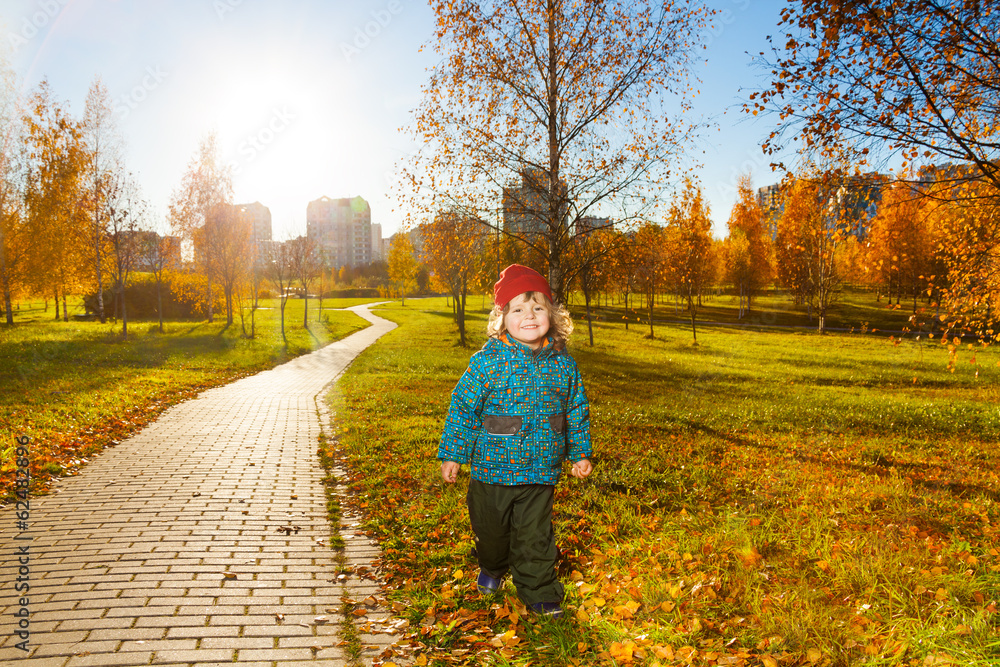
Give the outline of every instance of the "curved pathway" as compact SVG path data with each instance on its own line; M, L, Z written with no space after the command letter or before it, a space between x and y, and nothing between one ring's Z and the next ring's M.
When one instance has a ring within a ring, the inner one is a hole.
M25 666L81 667L87 665L233 665L345 664L338 636L342 595L357 595L337 570L317 449L321 429L322 393L365 348L396 326L360 306L350 309L373 324L364 330L275 368L204 392L194 399L170 408L144 430L94 459L79 475L59 481L49 495L31 499L28 540L18 539L14 507L0 511L0 663ZM348 561L378 555L374 544L349 533ZM28 652L17 648L20 602L28 602ZM19 558L28 560L30 592L15 592Z

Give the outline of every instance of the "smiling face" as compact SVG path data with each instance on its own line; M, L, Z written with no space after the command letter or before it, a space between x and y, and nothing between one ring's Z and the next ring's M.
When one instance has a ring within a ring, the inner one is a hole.
M544 343L549 330L550 320L548 307L543 303L534 299L544 299L540 296L536 296L532 299L526 299L526 292L513 298L509 303L507 312L504 316L504 327L510 336L534 350L540 349Z

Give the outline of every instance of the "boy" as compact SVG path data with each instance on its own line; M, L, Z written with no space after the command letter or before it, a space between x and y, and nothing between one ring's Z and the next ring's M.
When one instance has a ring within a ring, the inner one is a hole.
M592 451L589 432L589 406L575 361L564 348L574 326L565 308L554 306L548 281L532 269L514 263L503 271L494 288L494 307L486 330L490 336L483 348L472 357L468 368L455 388L438 452L443 480L454 483L461 463L472 464L467 500L480 568L477 586L484 595L496 592L508 570L522 600L536 613L557 617L562 616L563 587L555 573L556 548L552 523L552 498L564 459L572 462L571 475L582 479L590 475Z

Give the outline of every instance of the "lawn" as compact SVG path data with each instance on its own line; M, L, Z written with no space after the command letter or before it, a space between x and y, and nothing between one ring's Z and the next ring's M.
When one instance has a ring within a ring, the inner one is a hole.
M586 325L575 311L578 330L570 344L591 398L596 470L585 482L565 477L555 492L560 574L567 585L566 619L544 622L526 616L509 583L502 597L484 601L475 591L476 568L464 499L467 469L456 486L441 483L436 450L451 390L484 337L485 315L470 299L471 347L462 349L445 299L411 300L376 311L401 325L358 358L328 398L341 425L328 452L349 462L356 503L367 511L366 529L382 543L386 594L411 626L397 650L420 664L568 665L983 665L1000 663L1000 544L996 535L1000 520L1000 354L993 348L957 346L953 357L939 339L852 333L829 334L716 326L700 329L696 347L685 324L657 324L655 339L645 338L649 326L623 327L620 311L595 324L595 347L586 345ZM901 329L907 315L889 315L874 305L882 327ZM841 313L866 313L861 301L844 304ZM788 306L790 324L807 320Z
M205 321L167 322L161 334L156 322L130 321L128 342L120 340L121 324L84 321L53 321L53 310L44 311L41 303L22 305L14 326L0 326L0 452L0 500L9 499L13 477L13 438L24 435L32 438L32 471L36 491L43 489L51 477L74 472L106 444L118 442L153 419L171 405L194 396L201 391L274 366L368 326L367 322L350 312L333 309L353 305L359 300L325 300L322 321L317 323L317 302L310 301L310 328L303 328L303 301L295 299L287 301L285 327L287 343L281 337L277 300L266 301L257 315L257 336L252 340L243 337L238 316L234 325L226 327L224 314L210 324Z

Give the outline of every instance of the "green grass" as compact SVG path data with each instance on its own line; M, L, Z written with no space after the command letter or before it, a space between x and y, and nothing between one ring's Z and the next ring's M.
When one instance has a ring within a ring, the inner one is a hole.
M750 311L741 321L736 298L722 293L705 295L697 314L698 326L759 329L817 328L817 320L805 306L796 306L783 290L772 288L754 300ZM927 327L936 310L924 300L918 301L916 322L912 325L908 320L913 311L912 301L902 301L898 306L884 298L878 301L873 293L847 286L835 298L826 319L826 327L831 330L899 332L905 327L916 330L922 322ZM629 318L630 326L638 326L642 332L648 332L648 311L644 295L631 294L629 300L629 313L624 312L621 297L602 298L591 301L594 315L606 321L624 323L624 318ZM682 302L669 295L658 297L654 312L654 329L662 323L683 325L689 323L689 315ZM585 326L582 294L573 296L573 312L579 314L579 326Z
M586 326L579 315L571 349L581 368L591 402L596 471L584 482L565 477L557 489L555 516L569 618L554 624L524 619L510 590L498 600L481 600L474 591L475 566L464 496L466 476L456 486L441 483L435 454L451 390L484 337L485 313L470 311L471 348L459 348L450 310L442 299L393 304L379 312L402 325L358 358L329 397L339 418L338 446L351 464L353 490L367 507L367 527L383 544L385 574L415 631L409 639L431 662L458 659L473 664L797 664L842 665L946 664L983 665L1000 663L998 632L1000 469L1000 354L993 348L960 349L952 367L948 349L935 340L844 333L823 336L797 331L705 327L694 347L686 324L658 325L651 341L644 326L625 331L618 317L597 323L593 349L586 344Z
M310 302L310 322L308 330L302 324L302 301L293 299L287 302L285 327L287 343L281 339L277 301L266 302L257 315L257 336L253 339L243 338L238 318L233 326L226 327L224 315L214 321L167 322L161 334L157 322L130 321L128 342L120 339L121 324L80 321L52 321L53 309L45 313L40 304L23 305L14 326L0 326L0 428L4 438L0 448L0 498L9 496L13 465L11 446L14 437L25 435L32 438L33 471L40 490L48 477L76 469L109 441L119 441L148 422L170 405L208 388L272 367L364 328L368 323L352 313L331 308L354 304L355 300L325 300L322 322L315 322L319 310Z

